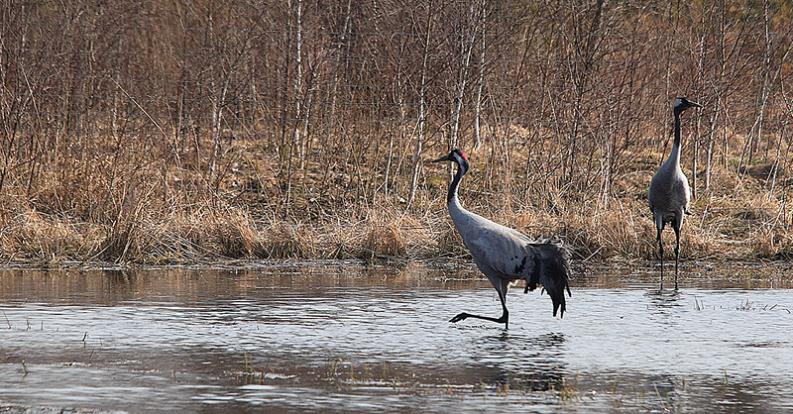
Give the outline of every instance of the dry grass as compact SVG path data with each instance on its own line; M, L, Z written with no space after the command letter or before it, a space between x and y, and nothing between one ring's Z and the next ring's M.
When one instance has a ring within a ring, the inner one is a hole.
M4 260L55 263L66 260L102 260L120 263L170 264L175 263L200 263L210 260L268 258L272 259L353 258L366 259L428 259L440 256L461 258L468 255L459 237L442 208L425 217L407 215L396 207L374 210L365 219L329 222L289 221L270 218L257 220L242 207L205 205L191 208L173 208L162 214L139 207L110 224L101 224L48 215L30 210L5 218L0 236L0 251ZM516 212L475 210L500 222L506 223L533 237L557 237L573 247L578 260L605 260L616 258L648 260L656 258L655 229L641 202L624 203L615 202L610 209L588 210L582 206L552 214L542 210L527 208ZM713 210L687 217L681 246L682 256L690 258L715 258L719 257L785 259L793 258L793 237L766 214L752 210L752 215L737 207L728 214L717 214ZM665 233L666 253L672 255L673 232L669 228Z
M789 233L781 233L771 230L762 230L755 237L751 246L751 251L755 253L759 258L764 258L786 260L793 260L793 236Z
M33 260L48 263L56 263L65 259L87 260L99 248L102 232L99 226L48 217L34 211L28 211L17 215L4 225L0 245L4 257L8 260Z
M260 235L264 257L281 259L286 258L313 258L316 254L317 242L316 231L308 226L304 226L286 223L273 222L262 228Z
M19 187L2 196L0 215L0 258L6 261L53 264L65 261L98 261L151 264L186 264L235 259L334 259L399 260L467 257L467 252L448 217L443 200L448 179L443 170L426 170L426 181L410 210L398 196L377 196L370 200L350 201L348 195L316 193L325 178L320 165L308 165L303 184L293 192L290 210L277 203L283 201L275 174L266 159L249 159L240 163L216 192L201 191L200 179L189 167L171 167L165 171L172 181L166 194L157 179L159 168L126 171L124 179L109 180L106 176L43 174L48 180L30 197ZM516 195L488 193L485 185L487 166L474 162L461 191L462 202L471 210L537 238L560 238L573 248L577 260L599 261L617 259L651 260L656 258L655 232L646 203L646 185L656 165L647 154L635 154L634 162L615 181L613 195L606 204L595 192L570 195L561 189L531 190L525 199ZM681 248L683 258L793 259L793 239L789 211L779 191L770 193L759 179L719 168L714 170L712 190L695 200L692 215L686 217ZM665 233L666 252L671 258L674 233L669 228ZM253 144L242 140L230 151L253 152Z
M378 225L369 226L369 230L364 238L363 244L363 248L365 252L370 254L371 257L378 256L398 257L404 255L406 251L406 241L400 229L396 227L395 223L391 222Z

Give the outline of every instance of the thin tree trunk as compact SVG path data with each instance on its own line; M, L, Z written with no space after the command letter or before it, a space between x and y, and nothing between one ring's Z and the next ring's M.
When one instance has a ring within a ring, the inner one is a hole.
M427 69L429 54L429 46L431 30L432 14L432 0L427 3L427 15L425 29L426 31L423 48L419 99L418 130L415 151L413 157L413 167L410 192L406 207L410 208L415 198L418 184L418 180L422 164L421 159L423 149L426 120L426 113Z
M698 195L698 168L700 144L700 136L702 117L702 111L697 110L697 120L695 128L695 133L692 142L692 184L691 188L692 194L692 198L696 200ZM699 41L698 79L697 89L699 92L697 97L701 99L705 73L705 58L706 54L705 41L705 7L704 4L701 14L700 30L702 30Z
M476 100L475 104L474 135L475 149L479 149L482 145L481 130L481 111L483 90L485 77L487 43L486 45L487 33L487 0L482 0L481 5L479 24L480 40L480 56L478 70L478 76Z
M281 84L279 89L280 97L280 133L278 149L279 163L279 179L284 180L286 175L285 170L285 166L288 162L287 157L291 156L286 140L288 124L290 87L290 73L292 57L292 32L293 28L291 15L292 5L292 0L287 3L289 12L286 21L286 29L284 55L283 75Z
M759 107L754 123L749 133L749 138L742 151L738 166L740 175L744 173L743 165L746 155L748 165L752 163L758 139L761 139L762 133L764 116L769 93L769 80L771 45L769 29L768 0L764 0L763 4L763 8L765 43L762 72L763 78L761 86Z
M295 111L292 132L292 137L288 153L287 165L286 190L286 200L287 209L291 202L292 179L293 173L293 160L295 151L298 150L301 142L300 120L302 115L302 74L303 70L302 65L302 0L295 0L295 60L296 68L293 83L295 106Z
M716 49L719 70L716 82L717 87L716 92L717 99L713 114L710 119L709 126L706 168L705 181L705 192L710 191L713 162L713 152L716 140L716 132L720 114L722 110L722 95L727 91L723 85L724 75L726 70L725 51L725 37L726 15L726 9L724 1L720 1L719 8L720 13L718 27L718 46Z
M574 57L576 60L575 67L582 66L577 72L574 81L576 92L576 96L573 109L573 124L567 156L568 160L566 183L571 183L574 176L577 154L579 133L584 119L583 109L584 99L592 69L594 62L594 56L596 52L596 46L600 29L604 0L596 0L594 15L584 44L577 44L576 47L580 49L583 45L583 50L578 49L579 54ZM584 60L579 63L578 59Z
M325 127L326 142L330 142L332 131L333 131L337 106L339 74L340 72L343 47L347 41L349 31L351 24L351 12L352 0L348 0L346 10L344 24L339 41L336 47L335 53L336 53L331 86L329 93L330 97L330 102L327 119Z
M710 189L712 170L713 152L715 140L715 135L717 128L718 120L721 109L721 94L718 94L716 103L713 114L711 116L709 122L709 129L707 143L706 165L705 178L705 186L704 188L707 193Z
M471 24L469 27L470 34L467 43L465 38L462 35L460 41L461 60L458 72L458 87L455 99L455 104L452 115L451 132L449 139L449 148L454 148L458 146L459 140L458 134L459 134L460 119L464 95L467 82L469 68L475 40L477 32L477 25ZM473 16L475 8L473 2L470 7L469 13Z

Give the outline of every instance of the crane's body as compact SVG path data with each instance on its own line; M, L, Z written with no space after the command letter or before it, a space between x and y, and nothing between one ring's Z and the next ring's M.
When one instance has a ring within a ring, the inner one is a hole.
M676 236L675 253L675 290L678 289L677 275L678 276L680 236L684 215L688 213L689 205L691 198L691 192L687 178L681 168L680 160L681 156L681 122L680 117L683 111L692 107L702 107L698 103L690 101L683 97L676 98L673 105L674 119L674 142L669 156L652 178L648 193L649 204L657 231L657 240L661 265L660 289L663 289L663 245L661 236L664 228L667 223L671 224Z
M566 309L564 291L570 292L568 283L570 270L568 252L561 244L548 241L535 241L515 230L494 222L463 208L457 196L457 189L462 178L468 169L468 163L464 153L455 149L450 154L435 161L453 161L459 166L448 191L447 200L450 216L465 245L471 253L474 262L491 283L498 293L503 312L500 318L487 317L465 313L461 313L450 320L455 323L470 317L504 323L508 327L508 311L506 305L506 297L511 283L521 279L526 281L525 292L535 289L539 283L552 299L554 317L559 310L562 317Z

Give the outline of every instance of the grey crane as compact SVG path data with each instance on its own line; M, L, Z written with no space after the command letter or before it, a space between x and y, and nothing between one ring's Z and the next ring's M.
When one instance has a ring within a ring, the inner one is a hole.
M663 253L662 232L666 224L670 223L676 235L675 251L675 290L678 289L678 276L680 235L684 214L688 214L689 203L691 198L691 193L687 178L680 167L681 143L681 113L692 107L702 108L700 104L691 101L684 97L677 97L673 102L674 124L674 142L669 156L652 178L648 194L649 204L657 230L657 241L661 266L660 287L663 291Z
M502 306L502 315L498 318L476 315L463 312L453 317L450 322L455 323L472 317L504 324L508 330L509 313L506 304L506 296L512 282L523 279L527 282L523 293L536 289L538 283L543 286L543 290L548 292L553 304L553 317L559 310L562 318L566 308L564 290L570 295L568 281L570 273L570 254L562 244L550 241L535 241L515 230L501 225L468 211L461 206L457 194L460 181L469 169L468 159L463 151L454 148L450 153L430 162L451 161L457 165L457 170L448 188L447 201L450 216L465 245L470 252L477 267L489 280L497 292Z

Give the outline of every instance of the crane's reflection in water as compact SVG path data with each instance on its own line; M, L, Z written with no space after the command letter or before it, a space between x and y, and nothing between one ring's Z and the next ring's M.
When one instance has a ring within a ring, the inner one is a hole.
M515 334L505 331L497 335L485 336L474 342L477 355L483 355L477 361L479 366L475 366L479 381L501 387L508 386L510 390L535 391L544 391L557 390L562 387L565 369L563 344L565 340L564 334L556 333L550 333L533 336L522 334Z

